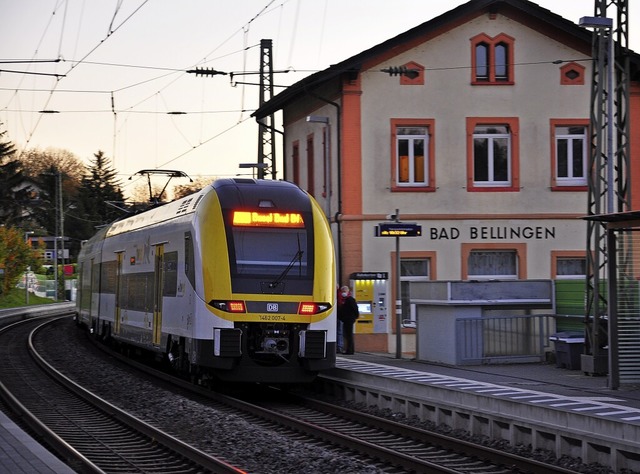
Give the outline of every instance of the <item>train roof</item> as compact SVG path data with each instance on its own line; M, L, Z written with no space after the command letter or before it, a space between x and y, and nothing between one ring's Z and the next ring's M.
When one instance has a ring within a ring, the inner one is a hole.
M209 185L198 192L132 216L118 221L112 224L106 234L106 238L153 225L183 216L193 214L202 198L208 193L213 191L212 185Z

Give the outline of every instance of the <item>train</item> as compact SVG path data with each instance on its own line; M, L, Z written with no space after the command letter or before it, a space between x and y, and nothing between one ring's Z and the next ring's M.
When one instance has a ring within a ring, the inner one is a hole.
M196 193L113 222L83 244L78 257L77 322L97 338L144 352L164 361L174 370L201 383L230 382L287 384L312 382L320 372L336 367L336 264L331 229L321 208L314 198L295 184L284 181L241 178L218 179Z

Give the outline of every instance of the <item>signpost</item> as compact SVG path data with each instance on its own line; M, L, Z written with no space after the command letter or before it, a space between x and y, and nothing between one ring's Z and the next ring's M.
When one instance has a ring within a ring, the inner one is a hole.
M400 237L416 237L422 235L422 226L415 223L401 223L399 217L399 209L396 209L395 213L387 217L394 222L382 222L375 226L375 237L395 237L396 267L395 292L396 296L396 359L402 359L402 316L401 283L400 285L401 273L400 244Z

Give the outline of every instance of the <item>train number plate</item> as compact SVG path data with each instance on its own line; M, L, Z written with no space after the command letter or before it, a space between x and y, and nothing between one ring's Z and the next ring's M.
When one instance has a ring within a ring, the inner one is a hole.
M278 303L267 303L267 307L266 308L268 312L277 312L279 311L279 307Z

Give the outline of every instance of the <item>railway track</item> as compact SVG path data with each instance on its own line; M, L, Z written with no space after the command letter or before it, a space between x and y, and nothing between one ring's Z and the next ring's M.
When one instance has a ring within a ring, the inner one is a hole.
M305 435L315 440L321 440L335 446L353 451L367 458L386 472L472 473L499 473L504 474L529 473L533 474L574 473L572 471L449 437L314 399L278 391L267 394L261 391L258 399L254 395L250 399L224 398L224 402L264 420ZM223 400L219 394L216 399Z
M137 381L147 377L139 373L122 374L120 364L92 354L90 348L82 347L67 355L47 341L60 339L64 333L70 347L87 339L73 329L73 322L57 321L51 334L38 339L36 346L43 346L43 353L70 377L88 380L104 386L95 391L111 398L114 405L124 404L134 398L153 398L152 390L163 391L158 397L166 402L170 414L167 420L156 419L160 414L154 412L154 425L168 429L187 444L195 446L204 442L207 451L216 443L235 445L240 458L225 453L224 457L250 473L292 472L292 466L299 466L299 472L357 472L384 473L403 472L490 473L567 473L574 472L443 436L308 398L276 390L258 391L254 387L236 394L222 394L203 389L145 367L145 371L152 374L147 385L137 386ZM121 383L130 385L132 389L117 395L113 382L105 382L107 371L118 370L113 377ZM251 446L228 437L232 432L248 438ZM230 419L237 424L239 419L243 420L242 429L229 429L226 424ZM327 460L348 459L354 466L337 463L337 468ZM146 419L150 408L144 407L135 415ZM311 456L320 452L327 454L314 464ZM193 412L180 412L183 406L192 406ZM215 419L207 415L209 411L218 412ZM182 428L175 423L177 417L184 422ZM200 431L194 429L200 424L204 425ZM96 378L95 372L106 375ZM159 377L169 381L159 383ZM171 388L161 388L166 382ZM94 371L87 374L84 369Z
M325 443L327 449L339 450L356 454L368 464L374 465L386 472L402 472L515 474L519 473L544 474L567 474L576 472L567 469L471 443L314 399L271 388L263 389L252 388L249 395L245 388L227 394L209 391L125 358L121 358L122 361L169 383L180 387L211 401L220 410L236 409L244 416L250 415L250 424L282 432L283 428L289 431L296 440L308 443Z
M86 391L56 370L39 355L33 344L33 334L44 327L50 320L29 319L0 328L0 356L4 362L0 365L0 394L5 402L19 418L27 424L44 442L50 446L78 472L128 472L199 473L206 472L235 473L243 472L221 460L200 451L116 407L105 400Z

